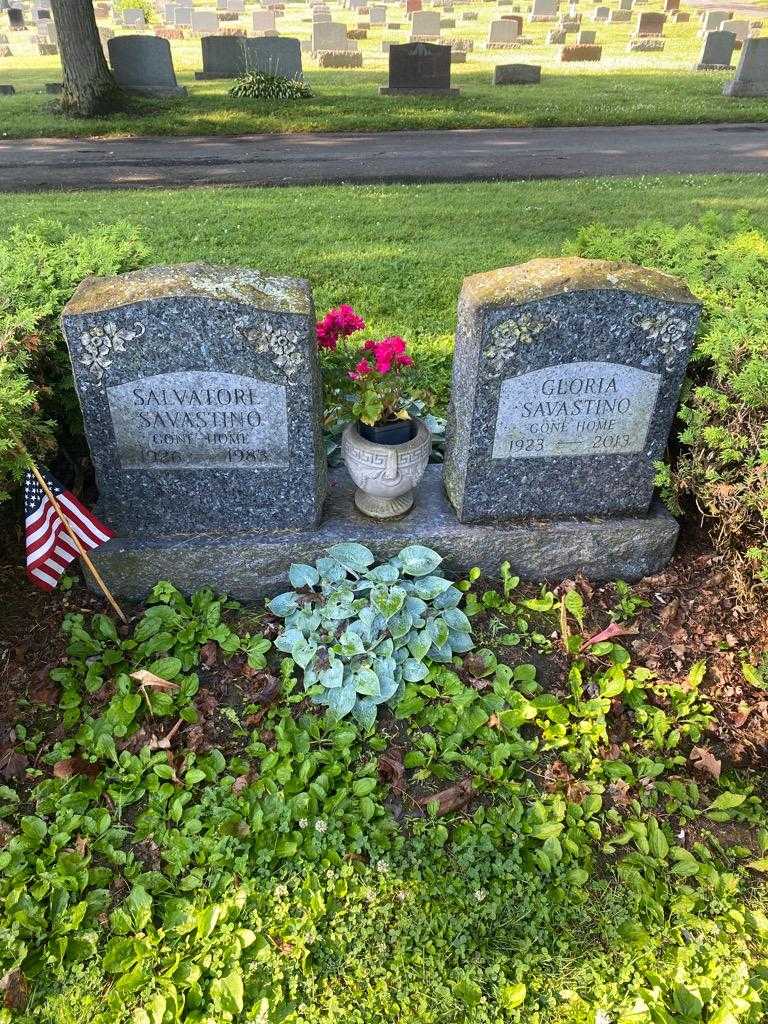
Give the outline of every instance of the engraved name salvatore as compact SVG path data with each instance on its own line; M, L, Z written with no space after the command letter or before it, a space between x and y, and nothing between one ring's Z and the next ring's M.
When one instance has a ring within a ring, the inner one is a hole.
M631 453L643 451L661 380L659 375L621 364L598 362L575 362L544 368L502 381L492 452L493 459Z
M185 468L205 467L248 468L286 464L288 451L286 387L239 375L210 371L184 371L171 374L162 374L110 387L107 392L119 457L123 466Z

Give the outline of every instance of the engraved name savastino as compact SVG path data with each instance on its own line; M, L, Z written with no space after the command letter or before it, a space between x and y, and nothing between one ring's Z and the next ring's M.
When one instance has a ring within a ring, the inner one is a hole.
M541 383L540 398L521 403L521 418L574 416L583 415L603 415L609 413L626 413L632 404L629 397L619 397L616 376L600 377L582 377L550 379Z
M136 387L131 390L140 423L148 427L189 427L193 428L258 426L261 422L261 415L255 407L264 400L258 391L248 387L156 388Z

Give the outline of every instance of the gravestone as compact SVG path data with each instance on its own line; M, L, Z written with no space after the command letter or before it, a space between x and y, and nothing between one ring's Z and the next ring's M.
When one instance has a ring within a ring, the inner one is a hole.
M22 31L26 28L23 10L15 8L11 8L7 11L10 29L16 31Z
M593 30L582 30L577 37L577 44L582 45L592 45L596 43L597 36L597 32Z
M733 33L736 39L737 46L741 46L747 40L749 33L749 23L745 21L733 20L728 19L722 22L719 27L720 31Z
M385 5L371 5L369 13L370 22L372 26L382 26L386 23L387 9Z
M703 22L701 34L705 36L710 31L719 29L722 22L728 19L729 15L727 11L707 11Z
M607 21L611 12L609 7L605 6L600 6L594 9L593 16L593 20L598 21Z
M332 51L341 51L349 49L356 50L357 44L348 40L346 26L340 23L330 22L326 23L314 23L312 29L312 39L311 48L313 52Z
M144 13L142 9L125 8L122 13L122 22L123 26L131 28L137 28L144 27L146 23Z
M216 11L204 10L193 10L191 17L191 28L194 33L199 34L216 34L219 30L219 20Z
M417 11L421 11L422 7L422 0L406 0L406 15Z
M411 31L413 36L420 36L434 38L439 38L441 29L440 22L441 21L439 12L427 11L414 11L411 22Z
M558 7L558 0L533 0L530 19L533 22L537 22L554 20L556 16Z
M192 22L193 8L189 6L180 6L173 9L173 24L177 27L183 27L191 28Z
M748 38L744 43L734 79L727 83L723 89L723 95L738 97L755 97L768 96L768 37Z
M736 40L733 33L717 30L708 33L700 57L699 62L696 66L696 70L732 70L731 62Z
M446 443L445 480L448 495L462 522L495 522L528 517L549 519L611 515L647 515L653 499L654 463L663 457L699 317L699 303L683 284L670 276L629 264L575 258L558 260L543 259L466 278L459 301L451 403Z
M664 8L664 12L668 14L674 13L678 11L680 4L680 0L666 0Z
M275 14L273 11L261 11L257 10L252 12L252 27L255 32L274 31L276 27Z
M389 76L388 85L379 87L379 94L386 95L408 94L456 96L460 90L450 87L451 46L418 42L391 46L389 52Z
M524 85L531 84L538 84L541 79L541 66L524 64L510 64L506 65L497 65L494 70L493 84L498 86L516 84Z
M10 84L0 84L0 95L15 95L15 87Z
M627 11L631 12L633 5L633 0L620 0L619 9L623 11Z
M319 520L325 491L325 460L321 430L322 407L311 291L306 280L265 276L253 270L194 264L172 267L156 267L111 278L87 278L63 310L62 319L99 489L99 507L105 519L121 538L130 537L151 546L153 539L178 534L193 535L311 527Z
M246 48L246 57L249 70L262 72L294 79L301 79L303 74L300 41L296 38L284 37L265 37L245 40Z
M166 96L186 95L186 88L178 85L173 66L170 44L167 40L155 36L126 35L113 37L107 41L109 59L117 84L123 89L141 94Z
M644 12L639 15L635 36L639 38L662 36L666 17L664 14L653 12Z
M561 62L596 62L601 60L602 50L601 45L584 44L564 45L560 52L560 58Z
M631 21L632 12L628 10L615 9L610 11L609 19L609 23L626 23Z
M487 44L487 49L500 49L507 48L514 43L518 36L518 24L516 20L494 20L490 22Z

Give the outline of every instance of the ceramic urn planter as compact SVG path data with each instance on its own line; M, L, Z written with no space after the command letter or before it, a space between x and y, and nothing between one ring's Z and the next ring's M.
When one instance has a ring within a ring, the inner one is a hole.
M355 423L348 424L342 435L342 453L346 467L357 488L354 499L356 507L367 516L376 519L388 519L402 516L410 510L414 503L414 490L421 479L428 464L432 445L431 433L421 420L416 420L416 433L412 439L399 444L387 445L368 440L361 435Z

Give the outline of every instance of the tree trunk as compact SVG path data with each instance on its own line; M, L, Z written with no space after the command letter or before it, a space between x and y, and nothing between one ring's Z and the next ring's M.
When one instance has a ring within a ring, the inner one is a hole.
M58 38L58 43L63 71L63 92L61 104L63 110L75 116L92 117L114 108L118 92L115 81L106 61L98 31L92 0L51 0L51 7Z

